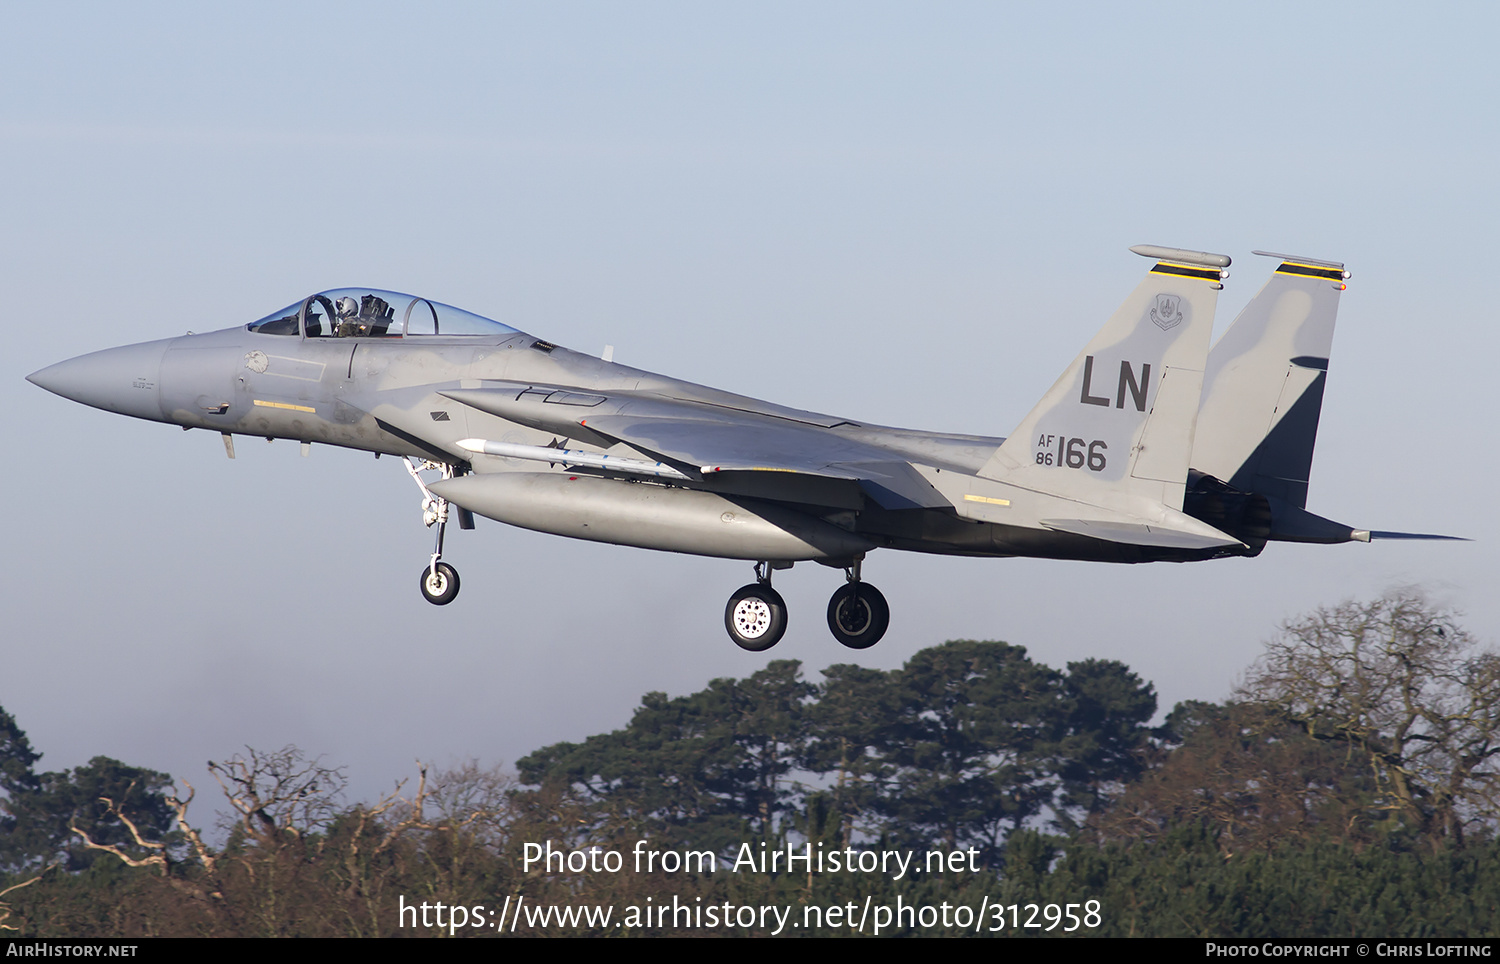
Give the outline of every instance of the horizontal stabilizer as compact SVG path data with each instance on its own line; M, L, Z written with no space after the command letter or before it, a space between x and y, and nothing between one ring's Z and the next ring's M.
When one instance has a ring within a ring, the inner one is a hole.
M1414 533L1393 531L1372 530L1368 532L1368 540L1430 540L1453 541L1474 541L1468 538L1437 534Z
M1269 538L1274 541L1331 544L1380 540L1416 540L1473 541L1466 538L1438 534L1414 533L1380 530L1359 530L1317 515L1299 507L1273 500L1271 504L1273 520Z

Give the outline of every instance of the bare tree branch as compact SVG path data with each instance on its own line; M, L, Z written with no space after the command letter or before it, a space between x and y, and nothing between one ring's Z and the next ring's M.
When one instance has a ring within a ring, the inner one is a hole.
M0 890L0 899L13 892L36 883L59 864L51 863L34 876L29 879ZM5 923L13 912L7 903L0 901L0 930L19 931L19 927Z
M1349 601L1285 624L1235 694L1240 699L1263 707L1321 740L1342 743L1366 760L1382 793L1375 808L1398 816L1431 837L1462 841L1466 827L1495 818L1500 757L1500 657L1485 650L1458 624L1458 614L1431 602L1417 589L1399 589L1370 602Z
M208 761L208 767L239 817L238 824L255 839L269 844L282 834L301 837L324 830L338 813L347 781L342 768L324 766L319 758L309 759L296 747L289 746L267 753L247 747L245 755L239 754L222 763Z
M163 876L169 873L169 860L167 856L167 843L156 841L147 841L141 834L138 827L120 807L110 797L99 797L107 809L107 813L122 823L129 831L133 840L138 847L149 852L148 856L141 858L134 857L118 845L100 843L93 840L87 832L77 826L75 821L70 821L70 829L81 837L86 847L112 854L131 867L158 866ZM125 796L129 796L136 783L132 782L127 788Z

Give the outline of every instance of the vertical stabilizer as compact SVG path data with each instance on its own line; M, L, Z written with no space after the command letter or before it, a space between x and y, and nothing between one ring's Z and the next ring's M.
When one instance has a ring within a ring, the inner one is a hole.
M1341 263L1255 251L1282 260L1278 268L1217 343L1209 356L1191 467L1241 491L1260 493L1301 509L1306 507L1309 478L1339 300L1349 274Z
M978 475L1085 503L1133 512L1155 505L1181 510L1193 443L1214 312L1228 256L1143 245L1130 250L1157 260L1148 274L987 463Z

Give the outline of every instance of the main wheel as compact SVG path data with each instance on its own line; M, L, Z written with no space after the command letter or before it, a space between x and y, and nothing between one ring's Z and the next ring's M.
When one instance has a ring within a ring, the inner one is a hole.
M731 596L725 609L725 626L732 640L743 649L753 652L765 651L775 645L785 633L787 624L786 606L780 594L769 586L757 583L742 587Z
M883 637L889 625L890 612L888 604L880 591L868 583L858 582L846 584L834 593L828 606L828 624L835 638L845 646L854 649L865 649L871 647Z
M424 567L421 574L420 587L422 594L427 601L435 605L445 605L452 601L459 592L460 582L456 569L447 563L440 562L434 567Z

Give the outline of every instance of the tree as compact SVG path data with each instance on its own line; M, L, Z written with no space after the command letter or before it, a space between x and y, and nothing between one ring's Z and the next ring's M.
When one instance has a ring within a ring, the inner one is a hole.
M1142 751L1150 737L1146 725L1157 708L1155 690L1118 661L1088 660L1070 664L1066 674L1031 660L1023 647L997 642L954 641L918 652L891 680L898 699L897 713L871 736L885 787L873 804L888 816L887 831L918 846L976 847L987 863L997 867L1008 834L1046 820L1066 830L1106 805L1143 767Z
M622 832L651 833L723 850L737 844L746 825L763 834L775 833L775 819L788 808L793 789L786 777L802 756L806 707L816 689L801 678L798 661L774 661L745 680L715 679L704 691L673 699L660 692L647 694L627 727L574 744L564 743L543 748L517 761L523 782L540 786L542 795L578 794L594 815L590 829L608 837Z
M976 848L993 864L1010 831L1048 818L1067 828L1105 804L1141 767L1139 756L1156 703L1155 690L1118 662L1091 660L1071 664L1066 674L1032 661L1023 648L999 642L954 641L918 652L899 671L887 672L848 665L829 667L819 688L802 680L796 661L774 661L745 680L718 679L686 698L647 693L627 728L545 748L518 761L523 782L539 788L518 794L519 806L550 814L581 806L590 815L559 835L599 839L646 833L719 849L735 845L747 830L767 837L788 830L848 848L877 838L912 847ZM822 776L812 787L797 785L797 772Z
M1024 648L996 642L954 641L917 652L897 676L901 705L881 754L894 770L891 788L879 803L893 831L913 846L979 849L987 863L996 864L1006 834L1038 816L1055 801L1056 761L1068 724L1063 674L1031 661Z
M1312 738L1299 727L1258 705L1242 703L1216 704L1190 701L1178 704L1159 731L1146 771L1106 808L1090 817L1089 824L1104 841L1161 841L1186 828L1206 830L1224 854L1271 850L1283 842L1299 845L1318 838L1359 845L1368 841L1372 782L1367 769L1334 744Z
M1468 829L1495 824L1500 787L1500 655L1484 650L1458 625L1456 613L1431 602L1418 590L1402 589L1368 602L1350 601L1284 624L1237 692L1238 699L1266 709L1274 719L1291 723L1313 738L1338 745L1359 760L1378 784L1374 807L1435 842L1445 839L1461 844Z
M33 750L26 735L11 714L0 708L0 869L25 863L29 855L21 837L17 807L39 789L39 781L32 767L42 756Z
M99 843L135 847L135 831L120 819L114 801L131 813L140 829L159 838L170 838L174 818L165 793L172 781L168 774L132 766L101 755L72 770L36 773L33 766L41 759L12 715L0 707L0 870L22 871L56 863L73 872L87 866L94 856L73 828Z
M808 714L809 731L802 765L808 772L833 775L833 785L817 802L831 811L828 816L839 846L852 847L857 819L871 820L890 769L880 753L892 742L902 702L892 674L851 664L837 664L823 671L824 681Z
M276 751L266 752L247 747L245 754L236 754L223 762L208 761L208 767L237 815L232 829L264 844L275 845L286 837L298 838L324 831L343 809L342 798L347 781L342 767L328 767L318 759L310 759L298 748L290 745Z
M42 756L33 750L24 731L20 729L13 716L0 707L0 790L7 795L37 789L37 780L32 767Z
M1065 682L1067 710L1066 733L1059 754L1058 771L1062 781L1062 794L1057 806L1059 823L1068 830L1076 826L1075 816L1086 817L1099 812L1132 781L1142 774L1150 732L1146 725L1156 713L1158 703L1154 688L1118 661L1091 659L1069 664Z
M95 842L133 847L135 834L121 819L111 800L130 813L139 829L159 839L169 837L175 820L165 794L172 782L168 774L132 766L101 755L75 769L34 774L29 786L19 785L7 792L4 838L0 842L0 865L21 869L61 861L70 872L84 868L93 860L92 850L81 841L74 828L80 828Z

